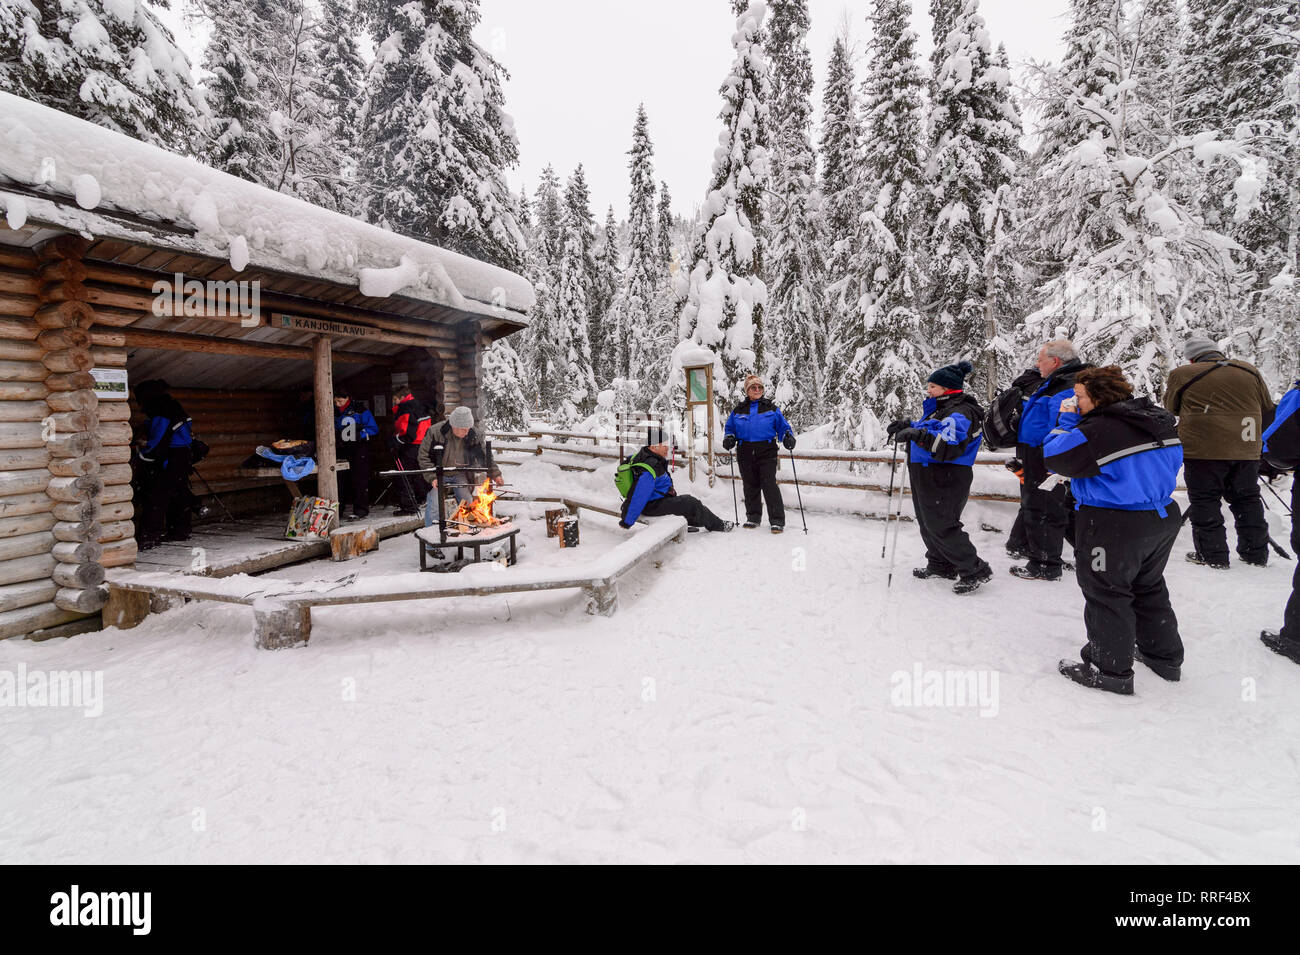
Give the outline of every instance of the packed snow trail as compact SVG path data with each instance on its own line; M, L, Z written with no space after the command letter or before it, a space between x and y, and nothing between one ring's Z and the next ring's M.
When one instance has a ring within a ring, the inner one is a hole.
M694 534L621 583L620 610L613 618L586 617L577 592L331 608L317 613L309 647L273 653L253 649L248 609L201 603L148 619L141 627L42 643L0 642L0 668L103 669L105 714L95 720L68 709L0 709L6 780L0 791L0 862L600 862L1298 862L1293 793L1300 768L1300 668L1261 647L1258 630L1278 623L1292 572L1287 562L1217 573L1183 563L1186 528L1168 575L1188 654L1181 684L1166 684L1139 665L1132 699L1085 690L1057 675L1056 660L1076 654L1084 639L1076 585L1016 581L1002 548L1010 506L971 505L972 529L984 518L1005 530L972 534L997 577L973 597L955 597L944 582L911 578L922 551L913 525L903 525L893 589L886 594L881 522L811 510L809 532ZM924 671L982 671L998 680L991 706L895 706L917 667ZM411 570L413 549L395 541L346 568L368 574ZM581 548L608 548L621 539L612 521L583 518ZM521 563L552 559L540 521L526 521ZM862 503L855 493L804 489L810 508ZM342 569L314 563L275 573L304 581ZM704 496L719 514L730 514L730 490L721 485Z

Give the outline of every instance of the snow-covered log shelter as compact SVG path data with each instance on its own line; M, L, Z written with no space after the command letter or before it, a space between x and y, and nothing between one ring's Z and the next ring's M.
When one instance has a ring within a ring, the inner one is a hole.
M441 412L462 403L478 411L482 352L493 340L525 327L534 294L527 280L511 272L320 208L32 102L0 92L0 431L0 637L75 631L102 608L104 570L136 563L130 462L133 406L128 385L163 377L193 420L195 433L212 447L200 469L210 490L236 511L287 513L288 490L278 477L252 476L240 465L254 448L289 433L305 414L314 418L320 495L338 500L331 395L340 380L384 422L394 388L405 384Z

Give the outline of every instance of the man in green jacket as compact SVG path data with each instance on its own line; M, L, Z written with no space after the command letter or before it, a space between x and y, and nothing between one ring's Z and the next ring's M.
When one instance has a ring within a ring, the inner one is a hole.
M1226 358L1211 339L1196 334L1185 345L1183 354L1189 363L1176 368L1169 374L1164 401L1166 409L1179 417L1178 429L1184 455L1184 478L1188 493L1195 551L1186 554L1189 561L1218 569L1229 567L1229 552L1221 502L1226 499L1234 518L1238 556L1248 564L1264 566L1268 559L1268 530L1258 483L1263 433L1272 420L1274 405L1270 392L1256 368L1246 361Z

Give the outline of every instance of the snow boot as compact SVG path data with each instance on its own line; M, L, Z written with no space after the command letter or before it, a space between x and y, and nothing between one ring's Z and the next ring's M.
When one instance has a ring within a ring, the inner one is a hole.
M734 522L722 521L722 526L720 532L726 533L734 530L735 526Z
M1073 681L1085 687L1102 690L1123 695L1133 695L1133 678L1118 677L1105 674L1086 662L1074 660L1061 660L1058 665L1059 672Z
M975 592L984 583L991 581L993 577L991 568L987 568L967 577L963 577L952 587L954 594L967 594Z
M958 575L956 571L943 570L927 566L912 569L913 576L919 579L928 579L937 577L948 580L958 580Z
M779 534L783 533L783 525L772 525L770 529L772 534Z
M743 526L746 529L756 529L759 525L759 521L748 521L747 519Z
M1218 570L1224 570L1229 569L1230 564L1226 562L1213 562L1206 559L1197 552L1186 552L1186 560L1191 563L1208 567Z
M1041 568L1034 568L1031 564L1023 566L1013 566L1008 570L1012 575L1025 580L1060 581L1063 576L1059 569L1054 572Z
M1135 656L1155 673L1163 679L1170 682L1180 682L1181 667L1164 660L1152 657L1138 649Z
M1300 665L1300 642L1289 640L1277 632L1265 630L1261 632L1261 640L1267 647L1275 652L1287 657L1296 663Z

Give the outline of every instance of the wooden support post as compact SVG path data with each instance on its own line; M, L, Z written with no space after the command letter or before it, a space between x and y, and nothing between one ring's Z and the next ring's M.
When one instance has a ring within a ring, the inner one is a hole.
M260 649L283 649L304 645L309 641L311 627L310 607L285 607L269 602L264 606L254 606L254 628L255 646Z
M618 594L616 581L609 579L604 581L594 582L584 586L582 590L587 602L586 610L587 614L598 614L604 616L611 616L616 612L618 605Z
M339 500L336 464L334 413L334 392L331 357L331 342L329 336L319 335L313 341L316 447L318 471L318 495L333 503Z
M151 601L149 592L135 591L111 587L102 614L104 627L114 626L124 630L138 626L151 613Z

